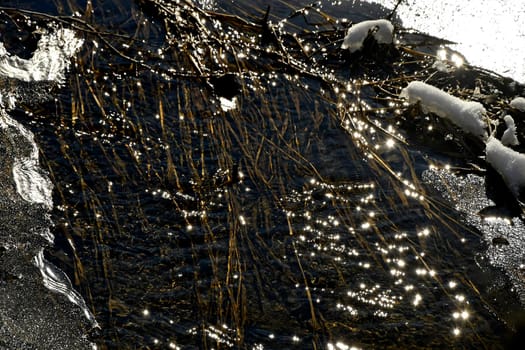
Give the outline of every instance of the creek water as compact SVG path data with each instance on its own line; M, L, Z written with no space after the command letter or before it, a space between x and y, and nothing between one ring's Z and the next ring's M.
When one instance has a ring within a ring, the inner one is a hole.
M442 60L447 69L434 69L438 51L453 54L440 40L396 26L400 49L369 44L364 53L349 57L338 49L350 21L388 17L393 8L366 2L267 2L118 0L41 2L14 0L2 3L6 15L2 40L10 53L29 57L39 36L33 27L53 21L76 30L84 42L61 86L53 88L49 99L25 100L8 114L32 132L40 155L39 163L53 185L53 206L47 213L55 244L46 246L44 257L66 274L98 325L87 336L99 348L189 349L194 348L292 349L505 348L517 341L521 327L523 294L522 214L508 209L515 200L508 192L503 204L492 202L480 146L449 124L409 109L397 95L408 80L428 80L466 98L482 100L495 119L511 97L524 92L519 83L464 65ZM493 206L502 210L487 223L479 211ZM504 193L504 185L496 180L495 190ZM11 275L2 275L2 283L9 285ZM90 347L85 341L69 348ZM402 11L395 20L402 24Z

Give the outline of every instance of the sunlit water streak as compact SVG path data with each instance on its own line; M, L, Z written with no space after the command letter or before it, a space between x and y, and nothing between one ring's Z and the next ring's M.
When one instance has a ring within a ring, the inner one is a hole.
M469 63L501 74L525 84L525 70L523 48L525 44L525 14L525 2L521 0L492 0L464 1L446 0L442 1L426 0L403 0L398 8L396 14L404 27L418 30L436 37L456 42L449 46L461 53ZM365 0L367 1L381 4L392 9L397 1L391 0Z

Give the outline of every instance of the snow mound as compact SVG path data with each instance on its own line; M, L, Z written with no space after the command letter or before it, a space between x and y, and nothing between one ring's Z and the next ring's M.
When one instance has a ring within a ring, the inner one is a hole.
M521 97L516 97L510 102L510 106L513 108L518 110L522 112L525 112L525 98Z
M494 137L490 137L486 143L486 160L502 177L507 186L516 197L518 197L521 189L525 187L525 155L515 151L507 147Z
M517 137L516 128L514 120L510 115L506 115L504 118L507 128L504 132L501 138L501 141L503 145L507 146L511 145L512 146L516 146L520 144Z
M401 91L400 97L406 98L409 104L415 104L419 102L425 114L429 112L441 117L449 120L464 131L472 134L485 141L488 136L486 128L487 124L484 119L486 111L481 103L472 101L464 101L441 90L435 87L419 81L414 81Z
M353 53L362 49L365 40L369 34L372 35L378 44L391 44L393 41L393 30L394 28L391 22L385 19L380 19L378 20L373 20L365 21L355 24L348 30L341 47L343 49L349 49L350 52Z

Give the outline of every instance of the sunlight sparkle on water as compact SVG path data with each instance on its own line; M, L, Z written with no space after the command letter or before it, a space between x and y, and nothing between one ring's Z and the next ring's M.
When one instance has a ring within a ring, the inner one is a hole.
M417 268L415 272L416 272L416 275L422 276L426 276L427 274L432 276L436 274L435 273L433 270L427 271L426 269L422 268Z
M367 262L365 263L360 262L359 265L363 267L365 269L369 269L371 267L370 263Z
M460 302L464 302L466 299L464 295L459 294L455 296L455 299L459 301Z
M416 1L402 1L396 12L405 27L412 28L440 38L448 39L456 43L450 46L462 53L467 59L472 64L493 70L500 74L509 75L519 81L525 81L525 69L522 63L521 49L525 44L525 27L515 24L524 22L525 14L525 2L518 0L488 0L468 1L446 0L439 1L427 0L420 0ZM463 63L463 59L450 56L449 60L457 66ZM394 6L390 0L368 0L368 2L388 3L388 6ZM446 55L440 49L437 53L438 59L446 60Z
M454 54L451 55L451 60L454 64L455 66L459 68L460 67L464 64L464 58L459 55L454 53Z
M367 230L365 229L369 229L371 226L371 224L369 222L365 222L361 224L361 228Z
M327 345L327 349L330 350L359 350L361 349L354 346L350 346L340 341L335 344L329 343Z
M417 306L421 303L422 299L421 295L420 294L416 294L413 301L413 305L416 306Z
M468 311L466 310L465 310L461 312L455 312L453 313L453 317L454 319L458 319L467 320L468 319L470 315Z
M245 216L240 215L239 218L240 224L244 226L246 225L246 221L244 217Z
M426 237L430 235L430 230L427 228L426 228L416 234L418 235L416 236L421 237Z
M438 58L438 59L442 60L446 60L447 58L447 50L446 50L442 48L438 50L436 54Z

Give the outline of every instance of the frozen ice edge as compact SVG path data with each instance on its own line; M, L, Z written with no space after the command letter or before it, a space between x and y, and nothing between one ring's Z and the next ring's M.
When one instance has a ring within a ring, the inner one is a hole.
M76 37L75 32L69 29L60 28L52 32L45 32L40 39L37 45L37 48L30 59L23 59L9 54L2 43L0 41L0 75L6 77L27 82L42 81L49 81L62 82L69 65L70 59L83 43L83 40Z
M525 286L520 273L524 263L523 254L525 247L524 235L525 231L525 224L521 218L508 219L493 217L481 217L480 211L495 204L491 199L487 198L485 191L485 177L472 174L464 176L459 176L445 169L438 169L432 168L424 171L422 175L423 181L435 188L446 199L452 204L457 211L463 214L466 223L475 227L482 233L482 238L487 246L486 254L492 266L503 269L513 285L521 303L525 306ZM510 243L507 245L493 245L493 238L503 237Z
M36 49L31 58L26 60L10 54L6 50L2 42L0 42L0 76L25 82L49 81L58 83L62 83L70 63L71 58L83 44L83 40L77 37L73 30L62 28L56 28L49 31L45 31L39 41ZM7 111L15 107L17 96L10 94L4 95L0 90L0 128L12 128L24 138L32 146L29 154L14 159L12 173L17 192L24 201L41 206L50 211L53 207L52 194L53 186L47 175L39 166L38 149L32 133L8 115ZM81 296L73 288L67 275L45 260L42 248L34 258L34 264L41 272L44 284L49 290L64 295L67 299L80 308L92 327L98 327L98 323ZM48 229L40 233L52 244L54 237Z
M33 258L35 264L40 271L43 279L44 286L50 290L57 292L66 296L70 302L80 307L85 316L93 327L98 327L98 324L94 316L90 311L81 295L74 290L70 280L66 274L44 258L44 251L42 248L39 253Z
M30 203L40 204L44 206L47 210L51 210L53 206L52 197L52 191L53 185L39 166L38 151L37 146L34 140L34 135L15 120L9 117L4 110L0 110L0 128L4 129L11 127L21 134L28 142L32 148L28 156L16 158L13 165L12 174L18 194L26 201ZM52 242L52 239L47 238Z
M7 52L2 42L0 42L0 76L26 82L45 81L62 82L72 56L82 45L83 40L76 37L75 32L69 29L59 28L51 32L44 32L38 43L37 48L30 60L22 59ZM52 184L43 171L39 166L38 151L33 134L16 121L9 117L6 111L15 107L17 97L11 94L3 95L0 90L0 127L4 128L11 127L15 129L33 146L29 155L15 159L12 171L13 178L15 182L17 191L25 201L42 205L49 210L53 208L52 197Z
M44 32L31 59L27 60L9 54L1 41L0 43L0 76L26 82L49 81L61 83L63 81L72 56L83 43L83 39L77 38L74 31L64 28L57 28L51 32ZM12 95L3 96L0 91L0 128L12 127L18 130L28 141L33 146L30 155L22 158L16 159L13 168L13 177L16 184L17 191L23 199L31 203L43 204L48 210L52 208L52 184L38 165L38 151L33 134L7 115L6 111L13 108L16 103L16 96Z

